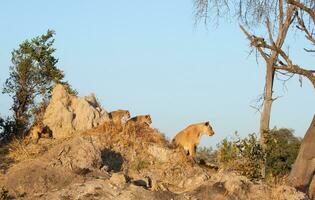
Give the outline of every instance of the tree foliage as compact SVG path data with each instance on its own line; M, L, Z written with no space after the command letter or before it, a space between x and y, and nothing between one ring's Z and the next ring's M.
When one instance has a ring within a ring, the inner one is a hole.
M261 167L260 163L263 159L263 154L262 149L258 141L256 134L249 134L246 138L241 138L236 134L233 139L223 139L218 145L215 155L215 159L213 159L213 153L208 154L211 159L216 161L221 167L239 171L241 174L246 176L251 179L258 179L262 178L260 171ZM284 129L279 129L273 128L271 132L266 144L267 146L267 176L272 177L282 177L288 175L297 156L301 142L301 139L295 136L293 130L282 128Z
M299 148L301 144L301 139L294 136L293 131L289 129L272 129L270 133L269 137L267 141L267 165L268 167L266 172L274 176L283 176L289 174L292 168L292 166L298 154Z
M225 139L218 145L217 155L217 159L220 165L225 168L232 169L238 171L243 175L251 179L260 179L261 177L260 169L260 164L263 158L262 150L260 145L255 134L250 134L246 137L242 139L236 134L234 139L231 140Z
M3 118L0 115L0 143L3 142L7 142L11 135L12 136L17 130L16 131L15 121L13 119L9 117Z
M45 102L51 95L53 85L56 83L62 83L68 85L68 82L63 82L64 72L57 68L58 59L55 58L54 54L56 50L53 46L55 32L48 29L47 33L29 40L22 42L19 46L19 48L12 51L12 65L10 69L9 77L6 81L4 86L3 93L8 94L13 98L13 104L11 108L14 112L14 118L18 130L18 134L22 133L28 125L31 117L31 111L35 106L37 101Z
M208 147L201 147L197 149L197 158L199 161L203 160L204 162L211 163L217 162L216 157L216 151L214 150L210 147L206 148Z

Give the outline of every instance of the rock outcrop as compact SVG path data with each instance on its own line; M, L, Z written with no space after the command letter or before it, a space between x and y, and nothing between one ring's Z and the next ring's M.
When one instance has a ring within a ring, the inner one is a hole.
M266 200L272 199L285 200L303 200L307 199L306 195L292 187L280 185L276 186L271 186L261 182L253 182L235 172L223 170L216 171L206 165L200 165L191 161L180 148L174 148L158 130L145 126L139 126L134 129L126 131L119 131L113 129L107 132L106 123L100 127L79 133L73 134L64 139L47 140L47 145L44 140L35 145L45 145L46 151L33 158L29 158L10 167L5 174L4 180L0 177L0 185L4 186L13 198L24 200L67 199L81 200L98 199L128 200L147 199L157 200L166 199L180 200L199 199L233 200L237 199ZM70 105L67 112L74 114L73 109L77 105L70 95L63 93L58 93L53 97L61 100L59 105L63 110L65 105ZM85 101L93 108L99 108L94 98ZM74 120L73 118L69 130L73 131ZM34 143L26 145L32 147ZM94 124L91 119L91 126ZM24 151L28 151L27 146Z
M85 171L89 172L94 170L99 169L103 166L102 147L97 137L93 136L77 136L70 140L66 141L50 150L47 156L47 160L50 160L50 165L57 167L62 167L67 168L77 173L82 173Z
M77 97L68 93L64 86L58 83L53 90L51 100L45 112L43 122L46 125L52 130L54 138L65 138L70 136L76 132L84 131L93 128L106 121L109 121L108 113L103 109L97 101L94 95L89 96L85 97Z

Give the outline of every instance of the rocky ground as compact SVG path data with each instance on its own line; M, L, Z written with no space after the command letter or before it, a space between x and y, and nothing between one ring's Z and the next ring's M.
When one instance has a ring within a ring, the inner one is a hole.
M253 183L246 178L233 172L217 171L206 166L202 166L193 163L184 156L180 150L171 148L166 140L160 140L164 137L155 130L143 126L129 141L125 139L129 137L126 133L114 134L92 131L58 141L41 139L36 148L31 143L25 146L25 151L31 152L35 148L48 149L44 151L35 151L33 158L27 158L8 167L1 172L0 185L4 185L13 199L78 199L187 199L306 199L305 195L287 186L271 187L261 183ZM54 145L50 149L46 148L52 141ZM140 136L146 134L145 138Z
M17 140L9 145L0 147L1 158L0 163L0 186L4 186L9 191L10 199L58 199L62 200L117 199L152 199L160 200L165 199L174 200L189 199L193 200L214 199L242 199L263 200L267 199L284 200L298 200L307 199L305 194L298 192L293 188L281 185L275 186L269 186L263 183L255 183L236 173L214 169L208 164L200 165L193 162L184 155L181 149L173 147L158 130L142 125L122 130L116 128L108 119L106 113L103 109L96 109L98 104L86 104L85 100L90 98L81 98L85 109L80 109L65 98L62 104L58 104L59 113L53 110L54 105L50 105L50 113L45 120L49 122L53 129L59 132L57 139L40 139L38 144L31 143L31 139ZM62 113L68 117L66 121L71 122L78 113L75 112L80 112L80 123L90 123L81 125L77 131L78 122L71 124L61 124L60 120L64 123ZM57 95L55 90L53 96L54 102L58 102L57 97L68 98L66 94L60 94L61 89ZM62 126L67 127L67 134L62 132ZM81 127L90 127L86 131ZM91 111L85 111L90 106ZM74 97L69 97L75 102ZM90 120L85 120L86 116Z

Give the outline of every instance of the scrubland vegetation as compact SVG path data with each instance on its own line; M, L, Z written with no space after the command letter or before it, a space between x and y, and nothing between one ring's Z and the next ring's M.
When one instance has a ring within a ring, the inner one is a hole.
M273 85L276 73L286 76L298 75L306 78L315 86L314 71L293 63L284 46L290 27L295 28L303 34L311 45L315 45L314 34L314 25L315 15L313 1L249 1L233 10L239 15L240 27L253 48L266 63L265 89L262 98L260 129L255 133L242 137L237 133L219 142L216 147L204 147L198 149L197 164L186 157L184 149L175 146L157 129L137 124L127 128L113 123L95 97L92 104L90 97L82 98L80 103L88 108L87 112L100 114L99 120L103 123L92 121L88 129L79 131L74 128L69 131L68 137L55 139L40 140L38 144L32 142L30 133L34 125L44 124L44 116L51 101L54 85L61 85L68 92L59 96L65 97L65 105L61 105L56 113L65 108L71 107L71 103L80 101L76 99L77 93L65 79L65 74L57 67L58 59L54 57L54 31L48 30L45 34L23 42L12 53L12 65L9 69L9 75L1 92L10 96L14 102L11 108L14 116L0 116L0 200L7 200L12 193L17 198L43 198L50 199L59 195L66 199L60 188L66 188L69 193L77 193L78 188L71 188L69 182L78 183L84 178L91 184L100 178L104 194L109 187L119 195L127 191L145 198L160 199L159 195L180 199L190 195L194 197L204 195L208 198L214 194L222 199L266 199L289 193L293 199L302 199L304 192L314 199L314 190L311 185L315 168L312 163L314 159L314 126L311 125L304 140L295 136L290 127L270 129L269 124L273 100ZM231 11L230 4L239 1L213 1L195 0L196 20L208 18L209 7ZM293 170L293 166L301 166L310 174L291 185L303 192L299 193L293 188L274 191L275 187L286 185L290 176L296 176L297 172ZM265 26L268 38L252 34L248 31L262 24ZM36 177L43 181L44 188L30 186ZM78 112L66 110L71 122ZM126 183L141 186L141 190L130 187ZM315 53L312 49L305 48L305 53ZM69 174L69 181L59 174ZM37 172L28 178L24 174ZM23 178L24 181L17 182L15 178ZM55 187L60 187L59 190L51 190ZM93 196L101 194L94 191ZM231 173L229 178L224 173ZM117 190L119 184L124 186ZM83 191L84 195L92 195ZM286 196L278 199L288 199ZM219 12L216 17L221 17Z
M234 170L247 177L252 180L262 180L260 164L263 160L263 153L256 134L249 134L246 138L241 138L236 132L233 137L222 140L215 149L209 148L200 148L198 153L199 159L202 159L212 163L215 163L222 168L229 170ZM288 175L297 156L302 139L295 136L293 130L283 128L279 129L275 128L271 130L270 137L267 142L267 176L266 181L269 183L277 183L283 181Z

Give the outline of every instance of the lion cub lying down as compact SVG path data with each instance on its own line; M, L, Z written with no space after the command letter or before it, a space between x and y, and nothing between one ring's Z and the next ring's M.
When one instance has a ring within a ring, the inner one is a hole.
M195 160L196 152L197 145L199 144L201 136L204 134L206 134L210 136L214 135L214 132L209 122L205 122L201 123L193 124L178 133L172 141L175 145L178 145L183 147L187 155L188 155L194 160Z
M144 124L148 126L150 126L151 122L152 124L151 116L149 115L141 115L134 117L130 119L126 122L126 126L134 125L139 124Z

